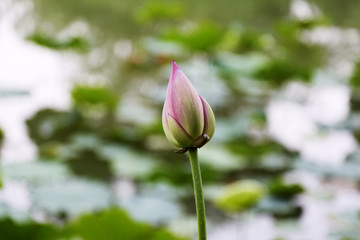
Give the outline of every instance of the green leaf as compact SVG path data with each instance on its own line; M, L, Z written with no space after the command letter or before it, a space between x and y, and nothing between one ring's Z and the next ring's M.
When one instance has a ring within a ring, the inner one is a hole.
M76 232L85 240L98 240L102 239L111 240L117 240L122 239L127 240L146 239L146 238L150 231L150 229L147 225L143 224L139 224L130 219L123 211L117 210L111 210L95 215L86 215L80 218L75 226Z
M93 86L79 85L74 87L71 93L73 99L76 106L86 111L89 111L95 107L99 107L99 108L103 107L104 109L112 112L116 109L119 101L119 97L116 92L106 87L100 86Z
M301 216L302 212L303 212L302 207L290 201L272 197L268 197L261 200L258 205L258 209L261 211L266 212L271 214L276 218L280 219L291 218L296 218L300 216Z
M179 218L182 214L183 210L179 204L174 199L170 199L160 195L147 195L141 194L120 203L120 204L134 219L154 224L164 224L172 220Z
M57 50L76 50L79 52L86 52L89 48L88 43L84 38L80 37L73 37L66 40L60 40L55 37L40 33L34 33L27 37L29 38L27 39L41 46Z
M3 140L4 140L5 136L5 135L2 129L0 127L0 145Z
M72 179L67 181L57 182L46 182L31 189L31 195L35 208L39 208L53 214L56 214L64 212L71 215L76 215L87 212L102 209L110 206L111 192L108 186L98 182L80 179Z
M70 177L70 173L66 167L62 164L57 162L41 161L32 161L34 162L17 163L5 165L3 166L3 170L4 178L8 180L20 180L42 182L47 182L57 180L66 179Z
M141 154L130 148L119 145L110 145L103 148L101 154L111 161L112 168L115 176L124 177L143 179L150 175L157 167L156 160L151 157L144 154Z
M18 224L14 222L10 219L0 219L0 240L18 240L22 239L31 240L53 240L58 239L59 232L54 226L47 224L28 223L24 224Z
M304 188L299 184L286 184L281 180L276 180L269 184L269 193L279 198L283 198L288 199L294 197L294 196L303 192L304 192Z
M202 153L200 157L200 159L201 163L207 165L212 168L218 171L229 171L243 168L244 166L244 162L239 159L239 156L236 156L226 149L222 147L218 147L214 146L208 147L205 152L204 150Z
M182 1L177 1L155 0L148 1L135 12L135 18L138 22L143 23L147 23L161 21L166 21L178 19L184 15L185 11L185 7Z
M221 209L231 212L235 212L244 210L251 207L257 203L261 199L265 192L264 186L257 182L253 180L243 180L241 181L235 182L224 187L223 189L215 200L215 205Z
M104 240L102 239L111 240L142 240L146 239L153 240L181 240L169 232L163 229L152 228L151 226L141 223L136 222L129 217L124 211L117 209L111 209L104 212L98 214L88 215L81 217L78 221L74 223L74 232L84 240Z
M83 117L76 111L66 112L62 112L51 109L42 109L36 113L33 117L27 120L26 123L28 130L29 135L32 140L38 145L49 143L49 141L57 141L61 142L66 141L70 138L73 133L78 131L84 128L84 124Z
M73 156L67 159L66 164L71 168L72 172L78 176L109 182L112 180L113 175L111 167L111 164L93 149L85 149L78 152Z
M177 42L181 44L191 50L196 51L210 51L214 49L216 45L220 42L223 36L224 32L222 28L218 25L212 22L204 22L193 26L190 30L189 28L183 29L170 28L162 35L164 40L173 42Z

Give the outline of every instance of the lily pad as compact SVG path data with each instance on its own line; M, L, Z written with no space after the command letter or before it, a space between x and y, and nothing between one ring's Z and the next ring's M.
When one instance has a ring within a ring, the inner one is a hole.
M71 215L76 215L105 208L109 206L111 202L111 192L107 185L93 181L81 179L72 179L67 181L55 182L48 182L35 187L30 191L35 207L46 211L55 214L63 212L69 213Z
M169 232L163 229L159 229L153 228L148 225L141 223L136 222L129 217L124 211L117 209L111 209L106 211L99 214L91 215L86 215L80 218L74 225L74 231L81 239L86 240L98 240L102 239L111 240L145 240L143 239L152 240L185 240L184 238L180 238L176 237Z
M214 204L221 209L231 212L236 212L241 211L254 205L261 199L265 192L264 186L258 182L253 180L244 180L235 182L224 187L219 196L215 200Z
M153 224L162 224L166 223L171 220L175 219L182 215L182 209L180 205L176 201L164 198L160 196L156 197L154 196L138 195L124 202L121 202L120 205L135 219L139 221L152 223Z
M17 163L5 165L3 167L3 175L4 179L9 180L20 180L41 182L43 181L47 182L53 180L57 180L66 179L70 177L70 173L66 166L62 164L57 162L43 161L32 161L34 162Z
M130 148L119 145L111 145L103 148L101 153L108 159L110 159L115 176L133 178L139 178L141 179L146 177L150 174L156 169L156 165L155 160L151 157L138 153Z

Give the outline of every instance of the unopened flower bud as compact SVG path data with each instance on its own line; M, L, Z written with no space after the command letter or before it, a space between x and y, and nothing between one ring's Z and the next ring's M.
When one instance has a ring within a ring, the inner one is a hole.
M162 118L162 122L165 133L170 143L177 147L185 149L193 147L195 148L199 148L206 144L213 136L215 129L215 119L214 114L209 104L199 95L194 87L186 76L174 61L172 61L172 70L168 85L166 98L163 109Z

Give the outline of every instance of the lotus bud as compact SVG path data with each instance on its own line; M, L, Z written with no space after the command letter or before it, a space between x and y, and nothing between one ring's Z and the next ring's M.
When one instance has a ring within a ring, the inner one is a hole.
M200 96L190 81L175 62L176 61L172 61L172 70L167 90L166 98L163 109L162 120L163 128L167 138L174 146L181 148L183 149L178 152L186 152L188 148L199 148L206 144L213 136L215 129L215 119L214 114L210 106L205 99Z

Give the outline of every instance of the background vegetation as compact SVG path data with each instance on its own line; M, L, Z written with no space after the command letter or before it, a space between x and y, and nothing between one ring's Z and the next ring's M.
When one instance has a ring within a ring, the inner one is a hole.
M0 240L34 240L69 239L101 240L121 239L178 240L195 238L196 222L190 167L186 155L175 154L164 136L161 123L161 113L172 58L176 61L213 108L216 116L217 126L214 139L200 151L209 226L209 239L318 239L360 240L360 205L344 203L344 207L333 208L342 198L358 200L360 174L358 144L359 136L360 73L359 56L359 2L353 0L339 1L268 1L264 0L242 1L198 1L142 0L138 1L96 0L18 0L8 2L7 9L16 6L31 6L17 20L17 30L27 42L70 59L80 67L65 81L71 82L68 108L61 109L45 107L33 113L26 121L27 134L37 148L37 159L32 161L9 162L2 166L2 191L0 188ZM28 194L29 207L19 210L3 197L6 188L13 188L15 184L23 184ZM345 103L338 108L339 99L331 93L345 93ZM319 205L329 208L322 219L317 216ZM312 130L304 129L300 119L310 119ZM0 133L0 143L7 140L6 127ZM320 108L307 111L315 101L320 101ZM274 113L274 105L284 103L282 110ZM332 137L333 133L346 134L347 139ZM308 153L309 148L321 151L320 156ZM319 94L325 94L325 98L318 100ZM328 144L331 137L336 144ZM329 88L335 91L321 92Z

